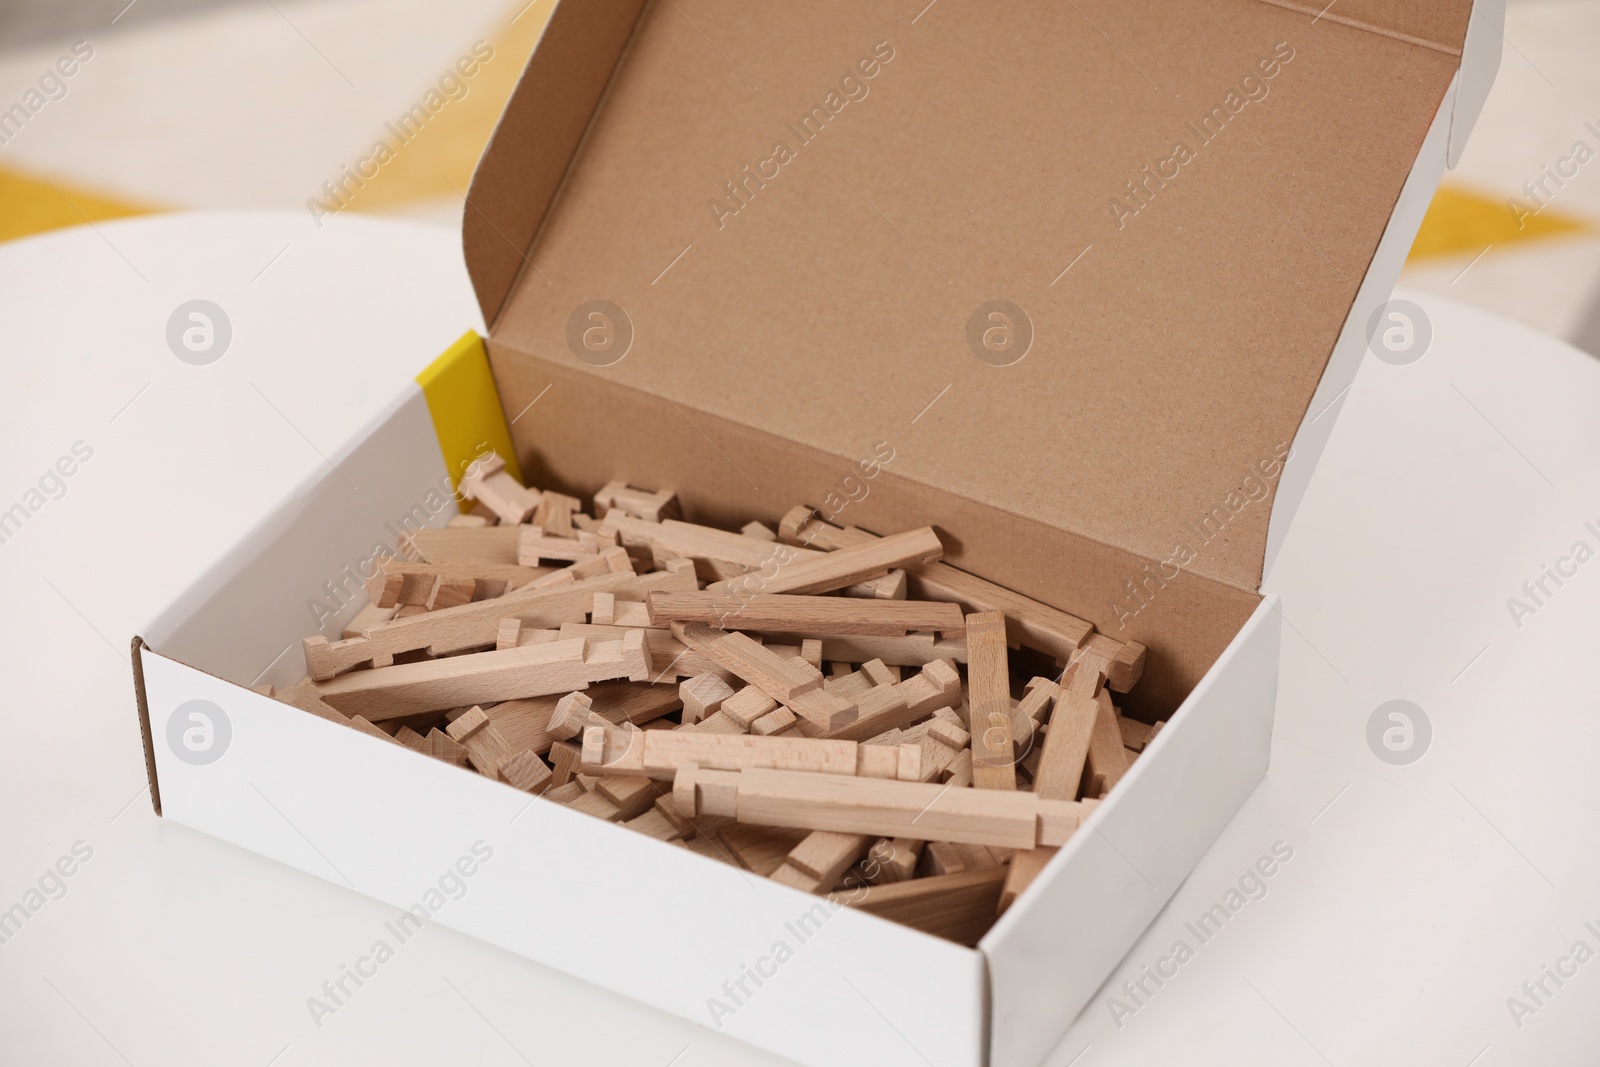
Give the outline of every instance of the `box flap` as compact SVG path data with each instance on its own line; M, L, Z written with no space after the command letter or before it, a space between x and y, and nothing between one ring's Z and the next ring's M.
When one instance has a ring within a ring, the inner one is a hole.
M1246 0L963 5L916 0L887 9L832 0L790 5L592 0L560 3L474 179L464 229L467 259L496 347L664 398L680 409L762 429L851 460L891 440L897 474L1155 561L1190 543L1188 569L1251 592L1259 586L1274 476L1299 426L1419 147L1459 65L1471 0L1350 0L1337 8ZM1233 509L1225 530L1204 537L1203 522L1219 508Z

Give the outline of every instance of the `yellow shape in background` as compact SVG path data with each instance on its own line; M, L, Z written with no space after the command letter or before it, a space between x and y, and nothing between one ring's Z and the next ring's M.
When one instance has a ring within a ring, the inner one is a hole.
M465 97L448 103L408 142L398 147L393 159L379 168L378 173L348 199L350 209L361 211L385 211L423 200L464 197L478 161L555 6L555 0L536 0L525 7L489 42L494 54L471 79L462 79L470 89ZM392 147L396 138L386 130L381 135ZM419 100L430 86L418 87Z
M475 331L468 331L415 378L423 391L452 484L457 487L466 468L484 454L485 445L504 460L507 472L520 482L524 482L482 338ZM471 509L471 501L458 500L461 512Z
M1519 226L1519 216L1508 204L1509 197L1498 199L1446 183L1438 189L1430 205L1408 256L1408 262L1440 257L1478 254L1487 246L1589 232L1595 229L1593 224L1546 207L1535 215L1524 215ZM1520 192L1515 199L1526 209L1538 208L1537 203Z
M51 230L97 221L150 213L163 209L150 205L139 204L86 190L65 182L32 176L0 167L0 204L5 206L0 213L0 241L7 241Z

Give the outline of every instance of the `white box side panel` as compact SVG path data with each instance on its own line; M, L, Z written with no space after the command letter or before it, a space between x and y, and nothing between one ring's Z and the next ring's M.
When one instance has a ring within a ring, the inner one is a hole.
M1273 500L1262 575L1269 574L1335 425L1344 400L1367 351L1369 319L1390 297L1444 170L1459 85L1459 73L1446 92L1398 198L1395 209L1376 250L1294 440Z
M317 631L331 639L368 598L360 585L361 565L380 543L392 550L403 520L411 526L441 525L458 512L424 395L415 382L405 381L388 410L331 457L328 466L297 489L272 515L251 531L144 629L142 636L159 652L241 684L291 684L305 675L300 639Z
M1209 848L1264 775L1268 763L1276 697L1280 628L1275 597L1265 598L1208 673L1115 790L978 945L989 961L993 1018L989 1067L1033 1067L1044 1059L1079 1012Z
M313 716L146 650L143 663L165 817L406 910L477 842L492 850L460 896L436 910L434 921L813 1067L865 1062L884 1067L980 1067L985 1033L984 960L979 953L737 870ZM178 708L192 700L210 701L230 733L220 759L198 766L180 757L168 727ZM759 988L746 975L765 971ZM713 1012L712 997L731 1010Z

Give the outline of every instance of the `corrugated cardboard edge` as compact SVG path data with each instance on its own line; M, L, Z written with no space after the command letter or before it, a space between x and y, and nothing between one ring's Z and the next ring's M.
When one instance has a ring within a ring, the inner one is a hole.
M626 55L648 0L574 3L558 2L490 139L491 147L512 129L520 130L524 141L542 146L534 158L540 163L532 173L514 153L485 151L469 185L462 225L463 252L474 291L490 333L524 269L532 264L528 256L582 151L583 144ZM580 60L598 52L611 58L588 69ZM481 205L486 202L497 211L493 220ZM562 107L550 107L551 98L563 101Z
M153 745L153 737L142 660L142 652L147 646L142 636L136 635L131 639L131 659L135 696L149 789L152 805L155 813L159 818L162 814L159 784Z

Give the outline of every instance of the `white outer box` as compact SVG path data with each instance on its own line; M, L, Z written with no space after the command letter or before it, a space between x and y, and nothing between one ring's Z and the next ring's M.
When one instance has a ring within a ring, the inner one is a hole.
M291 684L304 674L297 643L314 627L305 603L332 582L353 594L344 616L353 615L362 595L345 576L443 481L447 476L421 390L407 381L387 413L339 450L331 470L308 481L160 614L135 641L135 678L159 813L170 819L406 910L475 844L490 851L465 894L432 920L813 1067L866 1063L881 1067L1031 1067L1041 1061L1255 788L1268 764L1276 692L1280 628L1275 597L1265 599L1116 790L973 950L715 862L321 719L250 691L250 684ZM1363 350L1366 318L1388 295L1461 125L1453 84L1424 143L1303 425L1274 504L1267 559L1275 554ZM200 766L180 758L167 733L180 706L196 699L220 707L229 736L221 757ZM712 997L736 1010L713 1015ZM644 884L653 907L635 907ZM426 517L441 526L452 510ZM748 996L729 992L743 978Z

